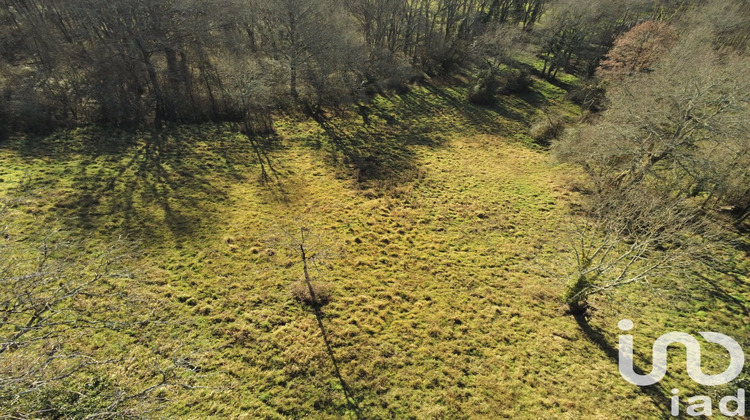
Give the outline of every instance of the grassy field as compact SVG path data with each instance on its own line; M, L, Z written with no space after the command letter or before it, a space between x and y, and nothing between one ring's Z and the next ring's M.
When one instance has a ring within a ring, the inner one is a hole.
M529 93L505 98L493 109L467 105L465 87L415 86L409 94L376 98L371 108L368 127L354 111L331 117L328 126L285 118L277 121L277 136L250 141L226 125L169 127L155 133L128 133L97 126L62 132L43 138L15 138L0 147L0 197L25 197L26 203L15 208L11 220L20 227L57 226L105 243L122 234L137 242L141 250L133 264L140 275L122 287L146 305L161 324L142 337L134 329L89 338L102 353L131 355L111 378L136 377L146 363L137 354L187 353L200 371L187 379L198 388L160 390L162 415L198 418L404 418L427 419L492 418L661 418L668 415L670 390L676 387L685 395L714 392L694 386L684 372L683 352L675 350L669 375L660 385L641 389L627 383L617 374L617 320L626 317L635 320L637 364L650 367L650 344L655 337L672 330L724 332L747 344L750 320L746 254L728 249L727 258L735 259L735 271L696 274L679 293L653 298L629 289L595 313L589 325L579 325L559 301L565 284L549 272L563 272L567 259L566 235L579 200L577 169L557 164L527 136L530 122L547 111L573 120L579 111L563 100L563 90L536 79ZM316 255L311 274L331 286L331 300L318 314L327 334L323 337L315 311L295 300L289 287L302 276L302 265L293 241L303 227L313 233L307 244ZM706 345L710 365L722 370L721 352Z

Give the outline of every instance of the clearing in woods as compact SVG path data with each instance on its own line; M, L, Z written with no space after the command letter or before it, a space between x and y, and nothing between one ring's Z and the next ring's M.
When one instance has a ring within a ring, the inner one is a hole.
M466 105L464 88L415 87L409 94L377 99L369 111L369 127L353 111L331 119L325 129L310 121L283 119L276 123L277 136L251 142L225 125L169 127L153 135L90 127L39 138L17 138L0 148L0 195L27 199L11 216L20 225L55 225L105 241L124 233L139 243L139 280L128 286L168 321L159 335L141 339L123 331L93 339L112 354L138 354L138 349L189 349L199 371L198 390L159 390L168 401L165 414L233 418L337 418L358 413L362 418L659 418L668 410L669 388L691 389L690 381L676 369L657 389L640 390L621 379L617 371L615 324L623 312L639 326L636 348L648 362L649 341L669 328L680 329L698 304L703 318L694 318L690 327L725 325L727 333L746 331L747 317L736 317L738 307L713 297L666 306L635 295L620 313L601 309L592 320L593 329L582 329L561 303L563 283L549 274L567 260L566 236L578 199L576 169L556 164L524 134L541 107L572 119L578 111L562 99L562 90L536 79L529 94L507 97L494 109ZM304 227L321 240L310 274L331 286L331 302L320 309L331 352L327 349L313 310L295 300L289 287L302 276L302 265L287 237ZM134 375L140 362L136 357L112 375ZM715 281L718 288L738 278L729 274ZM645 312L651 323L639 319Z

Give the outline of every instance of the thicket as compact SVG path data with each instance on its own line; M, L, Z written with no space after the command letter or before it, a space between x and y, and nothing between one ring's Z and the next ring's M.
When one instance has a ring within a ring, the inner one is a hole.
M576 93L576 99L593 111L583 123L570 129L552 148L559 158L583 167L591 184L588 209L590 225L579 226L573 246L576 261L565 298L575 312L585 310L589 295L608 292L621 286L674 274L699 262L713 262L716 244L745 229L744 223L750 215L750 127L747 120L750 103L750 79L745 70L749 64L747 28L748 4L713 1L690 10L669 22L645 21L619 36L596 72L598 79Z
M279 111L302 111L317 118L345 104L366 102L371 95L386 91L405 92L409 83L430 76L467 72L478 76L471 100L491 104L498 94L523 91L528 84L528 72L516 60L525 52L538 55L545 63L540 75L553 79L560 70L591 75L617 36L641 19L658 16L681 7L683 3L637 1L613 6L606 2L582 5L566 0L444 0L434 1L378 0L261 0L209 1L83 0L74 2L29 0L5 0L0 11L0 113L3 135L18 131L46 132L55 128L92 123L111 123L122 126L170 122L239 121L258 134L272 130L272 115Z

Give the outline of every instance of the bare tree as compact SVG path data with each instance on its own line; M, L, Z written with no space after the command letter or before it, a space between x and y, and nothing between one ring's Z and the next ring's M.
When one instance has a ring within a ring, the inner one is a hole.
M749 127L746 116L750 105L750 80L741 69L746 68L748 59L732 55L720 55L713 51L702 48L700 43L690 38L657 64L653 72L634 76L621 84L610 88L608 96L609 109L592 125L585 125L575 129L553 147L560 158L581 164L592 177L598 189L616 188L624 189L644 182L665 194L675 193L683 197L695 197L713 205L746 205L748 171L745 166L736 167L747 161L749 148L746 134ZM734 182L739 179L742 186Z
M574 268L569 274L565 300L575 314L585 311L588 296L609 292L627 285L646 282L653 277L670 277L681 267L689 268L708 254L712 244L721 243L722 238L712 226L717 219L713 211L725 205L735 206L739 221L747 218L750 148L746 134L749 128L746 117L750 103L750 81L740 70L748 65L747 59L732 53L717 52L713 47L713 32L694 27L683 31L676 46L652 65L653 71L625 77L608 89L608 110L590 124L584 124L569 131L563 139L553 144L553 151L563 160L578 163L586 170L593 185L593 192L588 198L586 220L577 230L573 244Z
M541 72L543 77L554 80L559 70L568 68L576 54L580 52L589 41L592 29L594 28L593 21L598 19L598 11L603 9L598 5L584 4L573 1L560 1L549 11L542 22L542 26L537 33L538 41L541 46L541 56L544 61L544 65Z
M315 280L311 272L312 267L316 265L328 255L328 249L320 235L315 235L308 227L299 227L299 233L283 231L287 238L287 243L300 259L302 266L302 278L292 289L293 294L300 300L310 305L314 312L329 357L333 366L333 370L341 386L349 408L357 419L361 418L361 412L357 401L352 393L349 385L342 375L338 361L335 356L334 350L324 323L324 318L322 308L330 299L328 285Z
M598 193L591 197L591 208L574 227L569 248L574 260L563 277L567 283L563 298L574 315L585 315L589 307L589 298L599 294L611 295L621 288L631 285L649 285L652 279L682 279L681 274L688 271L698 262L708 257L718 235L696 208L683 200L663 196L648 190L632 188Z
M19 230L14 220L15 215L5 206L0 213L0 308L0 401L4 414L12 418L121 418L141 415L153 405L152 394L158 389L168 387L191 388L183 373L196 369L184 352L176 351L170 355L143 356L136 361L128 360L128 355L95 341L94 336L113 338L122 330L146 332L145 327L158 320L145 301L134 294L126 294L122 284L135 281L128 267L134 248L123 239L107 247L95 249L96 242L78 239L61 230ZM112 365L134 364L140 379L122 378L111 374Z

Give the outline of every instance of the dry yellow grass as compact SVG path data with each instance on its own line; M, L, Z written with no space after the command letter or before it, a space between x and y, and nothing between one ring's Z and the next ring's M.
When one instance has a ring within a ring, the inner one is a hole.
M592 324L605 331L597 344L566 314L560 300L564 285L545 271L544 266L563 262L570 205L580 199L569 187L576 171L553 163L547 154L513 139L521 123L502 110L455 110L453 102L429 91L417 91L411 99L431 104L428 111L396 97L379 108L403 117L408 134L387 134L387 124L369 130L409 142L410 162L394 181L372 180L357 182L351 171L331 162L331 149L311 147L323 132L311 123L282 120L278 125L280 144L266 153L274 171L270 182L261 182L258 163L246 141L222 127L187 127L165 132L162 149L149 149L148 138L137 138L115 154L77 150L25 156L17 145L2 149L2 195L19 195L18 182L29 172L27 219L59 220L72 229L95 233L104 240L113 233L127 233L140 241L145 251L139 263L147 280L138 286L173 321L160 338L195 349L204 390L164 392L166 416L241 418L339 418L352 415L355 404L362 418L456 419L461 418L660 418L669 405L663 388L647 394L622 381L611 353L616 337L615 321L625 314L644 327L642 355L649 339L664 332L662 322L676 319L673 328L688 326L690 307L662 307L636 295L630 300L646 310L637 313L630 305L598 314ZM327 351L314 312L294 299L288 288L303 275L299 257L287 239L303 226L321 237L311 274L332 286L330 303L321 309L332 352ZM703 310L729 328L745 322L729 316L736 307L719 307L710 299ZM664 385L692 389L684 374L677 372ZM330 356L334 357L353 399L347 401ZM533 112L533 106L517 98L517 113ZM340 120L345 132L357 132L351 117ZM96 139L109 133L95 130L82 133ZM55 146L65 139L48 140Z

